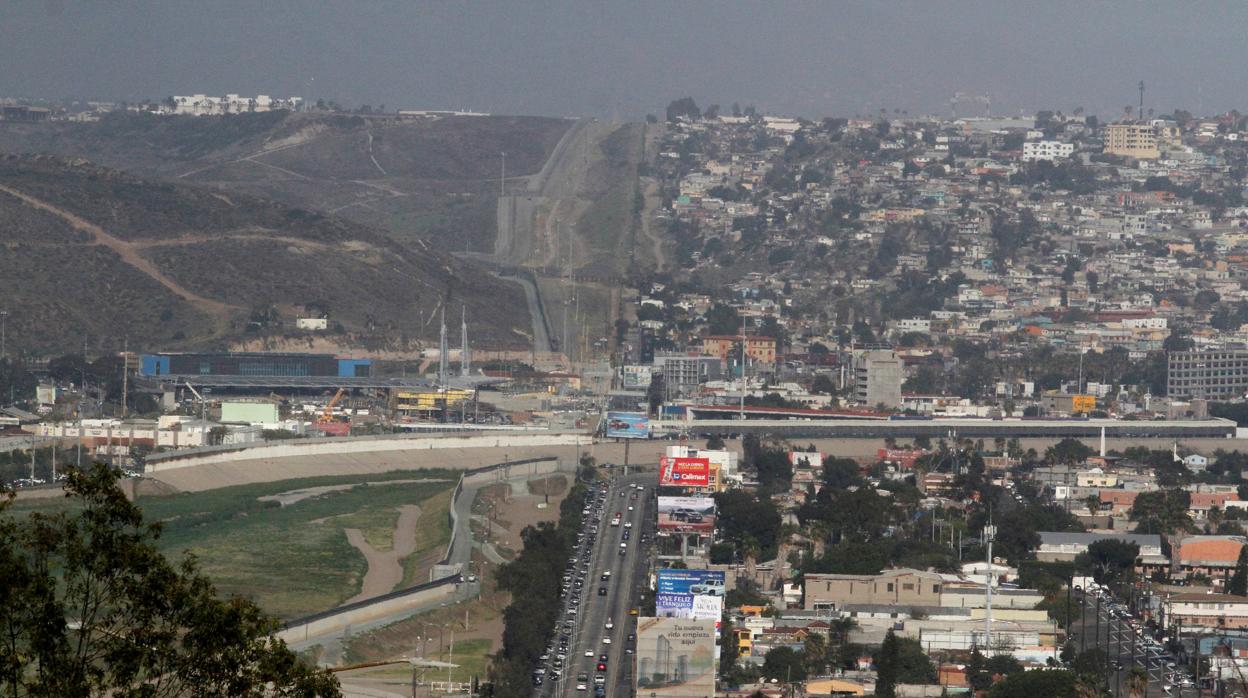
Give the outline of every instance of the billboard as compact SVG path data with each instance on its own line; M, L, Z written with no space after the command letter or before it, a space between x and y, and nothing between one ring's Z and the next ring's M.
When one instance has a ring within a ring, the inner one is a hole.
M881 448L877 450L876 458L878 462L883 462L895 464L900 470L910 470L914 469L918 459L931 453L931 451L920 449L907 449Z
M693 617L693 595L684 593L666 593L660 592L655 594L655 608L656 616L664 618L676 618L689 619Z
M1072 395L1072 404L1071 413L1086 413L1096 410L1096 398L1092 395L1082 394Z
M638 618L634 695L644 695L659 698L703 698L715 694L715 630L716 620L691 620L672 618L644 618Z
M723 596L725 592L725 573L721 571L710 570L660 569L657 573L657 591L661 593Z
M708 458L669 457L665 456L660 459L660 473L659 484L663 486L708 487L710 483L710 463Z
M643 412L608 412L606 416L605 433L608 438L634 438L645 439L649 437L649 417Z
M794 468L821 468L823 464L823 454L819 452L795 451L790 451L788 455L790 463Z
M723 613L724 598L720 596L697 595L682 593L661 593L656 593L655 602L656 613L657 617L705 620L721 620Z
M648 365L624 365L621 372L622 378L622 387L625 389L645 389L650 386L652 379L652 373L653 367Z
M716 516L714 499L710 497L677 497L659 496L658 501L658 527L660 531L712 533L714 529Z

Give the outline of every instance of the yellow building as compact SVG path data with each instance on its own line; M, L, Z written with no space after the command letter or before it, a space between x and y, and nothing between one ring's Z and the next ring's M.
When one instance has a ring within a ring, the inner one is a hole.
M1107 125L1104 132L1104 153L1109 154L1140 159L1155 159L1160 157L1159 139L1156 130L1151 124L1143 123L1116 123Z
M474 393L469 390L448 388L443 390L403 391L396 392L394 409L400 418L410 418L426 416L447 409L457 407L463 402L471 399Z

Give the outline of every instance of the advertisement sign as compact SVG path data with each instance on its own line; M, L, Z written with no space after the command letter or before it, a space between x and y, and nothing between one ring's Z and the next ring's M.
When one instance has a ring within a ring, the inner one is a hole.
M666 593L658 592L655 597L655 609L657 617L690 619L693 615L693 602L695 597L691 594L677 593Z
M652 379L652 373L653 367L648 365L627 365L622 367L622 387L625 389L645 389L650 386Z
M690 619L721 620L723 613L724 598L720 596L713 596L673 593L656 593L656 615L660 617Z
M708 620L721 621L723 614L724 598L720 596L693 596L692 600L691 618L697 620Z
M900 470L913 470L918 459L931 453L930 451L921 449L901 449L881 448L877 450L877 461L895 464Z
M649 418L645 413L637 412L608 412L606 418L606 437L611 438L633 438L644 439L649 438Z
M659 496L658 501L658 527L660 531L712 533L714 529L716 516L714 499L710 497L675 497Z
M657 591L661 593L723 596L725 592L725 575L724 571L704 570L660 569L657 573Z
M1096 410L1096 398L1092 395L1080 394L1072 396L1072 413L1086 413Z
M688 620L672 618L643 618L638 619L634 695L662 698L702 698L715 695L715 620Z
M790 451L788 455L790 463L794 468L821 468L823 464L823 454L818 452L794 451Z
M665 486L702 487L710 486L710 469L709 460L705 458L666 457L660 458L660 473L659 484Z

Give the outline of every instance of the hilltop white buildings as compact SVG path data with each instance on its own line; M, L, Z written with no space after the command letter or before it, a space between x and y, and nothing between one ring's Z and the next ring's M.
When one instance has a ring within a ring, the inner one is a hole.
M254 97L247 97L234 94L219 96L198 94L186 96L172 96L172 113L180 115L192 115L197 116L242 113L265 112L284 109L296 110L302 101L300 97L276 98L266 95L258 95Z

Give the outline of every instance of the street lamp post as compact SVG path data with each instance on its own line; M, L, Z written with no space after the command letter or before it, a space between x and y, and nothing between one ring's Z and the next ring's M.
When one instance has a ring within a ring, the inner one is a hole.
M6 333L7 317L10 311L4 310L0 310L0 358L7 358L7 340Z

